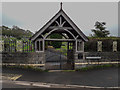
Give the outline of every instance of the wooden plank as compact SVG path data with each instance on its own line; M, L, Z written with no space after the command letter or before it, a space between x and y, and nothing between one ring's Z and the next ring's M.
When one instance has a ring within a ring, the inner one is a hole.
M62 29L73 29L70 27L61 27L55 26L51 26L47 29L55 29L53 28Z

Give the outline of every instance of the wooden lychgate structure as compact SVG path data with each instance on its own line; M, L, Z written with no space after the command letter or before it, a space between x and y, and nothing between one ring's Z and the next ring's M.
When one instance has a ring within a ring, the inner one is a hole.
M85 58L82 56L81 56L84 51L84 42L88 41L88 39L83 33L76 25L69 17L64 11L62 8L62 4L61 2L61 7L57 14L52 17L42 28L31 37L31 41L34 42L34 47L36 52L40 53L44 53L46 54L45 51L46 51L45 48L45 42L50 41L63 42L67 42L67 48L68 46L67 53L68 53L67 58L72 58L73 61L72 64L76 64L75 63L77 59L78 61L80 55L80 58L81 59L82 59L81 57ZM63 36L63 38L61 39L56 38L52 39L49 36L55 33L56 33L57 33ZM70 47L70 46L72 46L72 51ZM44 63L46 63L46 60L44 60ZM46 57L48 55L45 55L45 56ZM75 67L75 65L72 66Z

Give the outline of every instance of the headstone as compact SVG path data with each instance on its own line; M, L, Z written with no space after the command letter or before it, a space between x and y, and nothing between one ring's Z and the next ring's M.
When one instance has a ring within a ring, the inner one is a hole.
M4 49L4 41L2 40L0 40L0 51L1 53Z
M18 40L17 43L16 47L17 51L18 52L22 52L22 48L23 44L22 45L22 40Z
M113 52L116 52L117 50L117 41L113 41Z
M98 52L102 52L102 41L98 41Z

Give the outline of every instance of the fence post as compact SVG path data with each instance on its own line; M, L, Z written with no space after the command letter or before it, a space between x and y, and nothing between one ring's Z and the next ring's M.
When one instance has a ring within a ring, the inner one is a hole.
M14 44L15 52L17 51L16 43L17 41L16 39L14 42L13 40Z
M113 41L113 52L117 52L117 41Z
M98 41L98 46L97 44L98 48L98 52L102 52L102 41Z
M17 45L16 46L17 52L22 52L23 46L22 48L23 45L22 40L17 40Z

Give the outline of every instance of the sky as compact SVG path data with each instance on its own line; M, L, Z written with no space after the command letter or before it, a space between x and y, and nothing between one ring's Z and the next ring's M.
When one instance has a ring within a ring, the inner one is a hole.
M2 13L2 24L9 27L13 27L11 26L15 25L23 29L29 30L33 32L35 32L37 31L46 23L59 11L60 7L60 3L58 2L2 2L2 12L1 14L0 12L0 17ZM91 30L92 29L94 28L94 25L96 21L102 22L106 22L107 31L108 30L109 30L111 34L109 35L114 36L118 36L118 3L116 2L63 2L63 9L67 14L75 23L81 30L84 34L88 36L92 33Z

